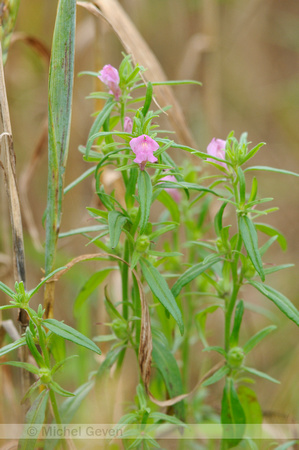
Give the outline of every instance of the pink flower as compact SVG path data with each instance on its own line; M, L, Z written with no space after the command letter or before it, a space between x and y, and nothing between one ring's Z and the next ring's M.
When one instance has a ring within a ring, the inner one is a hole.
M119 84L120 80L118 70L109 64L104 66L99 75L99 79L110 88L109 93L114 95L116 100L119 100L119 98L121 94L121 89L119 88Z
M130 134L132 133L133 123L132 119L130 117L126 116L124 119L124 130L126 133L130 133Z
M221 139L217 139L213 138L207 148L207 153L212 156L216 157L220 159L225 159L225 149L226 141ZM207 158L207 161L210 161L215 163L227 169L227 165L225 162L215 161L215 160L211 158Z
M179 203L181 199L181 195L178 189L172 188L165 188L165 191L168 192L175 201L177 203ZM164 181L177 182L176 178L172 175L168 175L160 179L160 182Z
M159 148L159 144L153 139L146 135L142 135L138 137L131 139L130 144L131 149L135 153L136 157L133 161L139 164L141 170L144 170L147 161L153 163L159 161L152 153Z

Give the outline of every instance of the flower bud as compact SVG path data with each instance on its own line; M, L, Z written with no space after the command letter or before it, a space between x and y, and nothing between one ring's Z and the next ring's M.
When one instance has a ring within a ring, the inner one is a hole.
M141 253L144 253L148 248L150 244L150 241L148 236L146 235L142 235L140 236L139 236L136 242L136 250Z
M127 324L124 320L120 319L114 319L112 323L112 329L117 338L121 339L122 340L126 339L128 337L128 333Z
M240 347L234 347L230 349L228 355L228 363L231 367L235 368L239 368L242 364L245 356L244 353L243 349Z
M42 383L47 384L51 381L51 373L50 369L46 368L40 368L39 371L39 375L42 382Z

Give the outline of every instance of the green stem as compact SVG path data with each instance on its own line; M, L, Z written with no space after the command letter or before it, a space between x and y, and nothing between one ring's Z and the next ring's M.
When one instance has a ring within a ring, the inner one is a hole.
M62 424L58 408L54 391L53 392L50 388L50 398L52 406L55 419L57 425L61 425ZM68 448L68 447L64 439L62 439L62 444L64 449L67 450Z
M238 239L237 244L235 250L234 258L231 266L232 278L233 289L232 294L230 298L226 300L225 318L225 350L229 352L229 342L230 336L231 322L232 316L237 299L241 284L241 280L239 280L238 271L238 265L240 256L240 252L242 247L242 240L241 235L239 230L238 232ZM239 204L239 193L237 187L238 183L237 179L232 182L234 190L234 195L236 203Z
M121 265L122 293L122 309L123 317L127 322L128 318L129 308L128 309L129 293L129 266L123 262ZM126 240L124 246L124 252L123 257L124 261L129 262L130 253L129 248L129 242L130 241ZM117 363L117 371L120 371L126 352L126 348L120 352Z
M129 279L128 281L129 273L129 267L126 263L122 263L121 273L122 285L122 300L123 318L128 321L128 311L129 291ZM126 240L124 246L124 253L123 257L124 261L129 262L129 244L128 240Z

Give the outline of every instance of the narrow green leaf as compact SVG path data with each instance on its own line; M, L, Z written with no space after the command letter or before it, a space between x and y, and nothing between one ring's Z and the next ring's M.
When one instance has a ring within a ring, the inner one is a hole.
M112 366L116 361L118 359L119 355L124 349L124 347L119 346L121 347L112 347L108 352L105 359L101 364L97 372L97 377L99 377L99 378L105 374Z
M64 269L66 269L66 267L61 267L57 269L48 274L47 276L43 278L41 282L33 289L28 293L30 297L31 298L46 282L49 279L55 274Z
M151 82L149 81L147 85L146 95L144 105L141 112L142 112L143 116L145 117L150 107L152 99L153 91L153 87Z
M255 346L271 332L277 328L275 325L271 325L258 332L248 340L246 344L243 347L244 353L246 354L250 352Z
M221 206L214 218L214 228L217 235L219 237L223 226L222 225L222 219L225 207L227 206L227 202L224 202Z
M33 339L33 336L29 328L30 327L27 327L26 332L26 342L29 349L36 362L39 367L47 367L45 362L42 356L37 349Z
M6 294L11 298L14 299L15 297L15 292L13 291L6 285L2 282L0 280L0 290Z
M143 275L153 293L161 303L172 316L178 324L181 334L183 334L184 330L184 326L181 312L171 291L168 286L165 280L159 272L149 261L144 258L140 258L140 263Z
M248 216L239 216L239 227L243 242L249 257L252 263L259 275L262 281L264 281L265 277L263 269L263 265L259 251L258 246L258 240L257 233L255 227L253 223Z
M222 367L217 371L210 377L202 383L202 386L208 386L213 384L219 381L225 376L229 373L230 370L228 366L225 365Z
M90 296L94 291L105 279L114 268L110 266L110 268L103 269L93 274L92 275L83 286L80 291L75 301L74 306L74 316L78 316L82 307L85 302Z
M108 214L108 222L110 238L110 244L112 249L114 249L118 244L119 240L124 224L127 222L128 218L118 211L110 211Z
M78 357L78 355L72 355L58 362L52 367L51 372L52 375L56 373L59 369L63 367L64 364L70 360Z
M244 173L241 168L240 166L238 169L239 193L240 191L240 201L243 205L245 203L246 185L245 180Z
M90 150L95 139L103 134L98 133L98 131L102 128L104 123L111 113L116 103L116 102L111 99L109 99L106 103L103 109L99 113L96 118L90 130L85 150L85 156L88 157ZM112 133L111 131L110 136Z
M138 181L137 180L138 188L138 199L140 206L141 213L140 222L139 227L140 225L140 233L144 233L149 217L152 200L152 185L150 177L148 173L144 170L139 172Z
M55 26L52 45L49 78L49 102L48 107L49 133L48 137L49 145L48 158L49 162L48 169L48 191L46 225L46 262L45 266L46 276L50 273L53 268L56 250L57 239L60 226L62 206L64 176L68 153L70 129L72 106L73 79L74 69L75 24L76 20L76 0L60 0L58 4Z
M174 200L170 195L170 194L165 191L160 189L158 192L159 192L158 196L156 197L158 201L162 203L167 209L169 212L171 216L173 221L179 223L180 221L180 214L179 209L177 204Z
M227 353L226 352L222 347L218 346L208 346L204 348L203 351L215 351L220 354L226 358L227 357Z
M106 335L98 336L93 338L93 341L98 342L107 342L115 340L117 340L117 337L113 334L109 334L111 335Z
M20 450L34 450L36 447L37 440L45 419L46 410L48 402L49 394L49 390L43 390L36 399L33 403L31 407L28 411L26 415L26 424L21 438L19 442L19 446ZM35 432L34 437L26 431L30 431L30 426L34 426L34 430Z
M210 193L219 197L219 194L211 189L208 188L194 183L181 182L164 181L157 183L154 188L171 189L181 189L194 190L194 191Z
M82 385L74 392L74 396L66 398L59 408L60 417L63 424L69 424L72 420L77 411L82 405L82 403L91 390L94 386L94 380L92 380ZM44 444L44 450L53 450L57 449L58 445L59 439L47 439Z
M280 169L275 168L266 166L253 166L251 167L247 167L243 172L255 170L272 172L277 173L289 175L293 175L294 176L299 177L299 174L296 173L291 171Z
M230 347L234 347L238 345L239 337L239 333L241 325L244 312L244 302L241 300L238 304L236 308L233 329L230 338Z
M180 420L174 416L171 416L163 413L157 412L151 412L150 417L152 419L156 422L162 420L167 423L176 424L184 427L188 427L188 425L184 423Z
M11 362L6 362L0 363L0 365L10 365L12 366L21 368L26 370L34 374L38 375L39 373L39 369L35 366L33 364L17 361L9 361Z
M223 393L222 401L221 414L221 422L223 426L223 439L226 439L227 444L231 447L238 445L242 439L246 426L246 417L243 409L234 386L232 378L227 378Z
M183 385L181 376L180 371L178 367L177 362L174 356L169 349L169 348L163 345L160 340L153 338L153 345L152 356L155 363L162 376L168 392L170 398L177 396L183 393ZM183 400L174 406L175 412L178 419L184 420L185 416L185 412Z
M254 391L248 387L244 385L240 385L237 390L238 396L241 404L245 413L247 426L246 427L246 435L254 438L255 436L257 439L261 432L261 425L263 421L263 416L261 408L256 395Z
M97 168L95 165L94 167L92 167L87 170L76 179L72 182L66 187L64 189L64 195L77 185L82 181L95 172Z
M12 304L14 305L5 305L0 307L0 311L8 309L16 308L20 307L16 304Z
M179 224L178 223L176 224L170 224L160 228L149 235L149 239L152 240L156 239L157 237L170 231L178 227Z
M60 233L58 237L61 238L72 236L80 234L85 234L97 231L107 230L107 226L105 225L95 225L93 226L83 227L75 229L70 230L66 232Z
M279 384L281 383L277 380L271 377L263 372L257 370L253 368L245 367L247 366L242 366L242 369L247 372L265 379L269 381L273 382L277 384Z
M174 297L178 296L184 286L189 283L216 263L222 259L218 256L214 256L210 256L200 263L196 264L191 267L181 275L173 286L171 290Z
M271 287L256 281L249 281L249 283L270 300L278 307L283 314L284 314L291 320L299 326L299 312L290 300L278 291Z
M242 165L247 161L253 157L259 150L261 147L265 145L266 144L262 142L257 145L252 149L248 152L248 153L242 160Z
M74 394L62 388L59 384L52 380L50 383L50 388L55 392L60 395L64 397L72 397L76 394Z
M201 82L193 80L167 80L169 81L153 82L152 84L153 86L170 85L178 85L195 84L201 86L202 84ZM135 89L143 87L145 87L145 85L146 84L142 83L135 86Z
M23 337L14 342L5 346L1 348L0 349L0 357L4 356L3 355L8 353L26 344L26 339L27 338Z
M265 274L265 275L277 272L278 271L292 267L294 267L294 264L283 264L285 265L280 265L271 267L264 270Z
M204 346L207 347L209 346L205 336L206 335L205 331L205 327L207 318L207 315L212 313L216 311L219 307L219 305L211 305L197 313L195 317L197 319L199 335Z
M44 325L51 331L59 336L63 337L63 338L93 351L98 354L101 354L99 347L92 341L81 333L69 326L65 324L54 319L46 319L41 323Z
M139 172L137 168L133 168L131 169L130 170L129 177L126 186L126 190L125 197L126 203L128 210L134 206L135 200L136 185L138 176L138 172Z
M62 422L66 424L70 423L74 415L77 411L80 406L81 406L82 402L94 386L94 381L92 380L84 384L79 387L74 393L74 397L69 398L63 402L59 409L61 417Z
M282 250L286 250L287 246L287 242L286 239L280 231L273 227L269 225L261 223L255 223L255 225L256 229L269 236L277 236L277 240L280 245L282 249Z
M258 183L256 177L253 177L252 182L252 186L250 196L248 202L249 203L255 201L256 199L258 187Z

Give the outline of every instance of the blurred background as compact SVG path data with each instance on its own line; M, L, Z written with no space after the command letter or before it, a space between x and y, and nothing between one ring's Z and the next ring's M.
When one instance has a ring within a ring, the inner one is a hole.
M266 165L299 172L299 0L150 0L118 0L158 59L168 79L194 79L202 82L203 86L179 86L174 90L197 148L203 152L213 137L224 139L232 129L238 138L245 130L254 146L261 141L267 144L253 160L253 165ZM47 165L47 143L43 137L47 114L48 55L50 51L56 8L55 1L26 0L21 2L14 36L6 63L5 72L22 202L26 214L26 200L31 205L32 217L24 221L26 245L28 286L34 286L42 276L44 231L42 221L46 203ZM93 120L91 115L99 105L84 98L91 92L100 88L94 78L76 76L83 70L100 70L105 63L118 67L121 60L122 45L110 26L78 5L74 94L69 162L66 175L66 185L89 167L82 159L77 146L84 145ZM257 380L256 387L263 409L271 415L280 414L274 421L298 421L299 391L298 387L299 359L298 328L280 314L265 299L254 294L251 300L274 311L278 330L254 351L254 366L281 380L281 385L271 385L268 381ZM279 207L280 211L266 217L265 222L277 227L288 239L288 250L284 254L276 243L268 255L270 264L294 263L295 267L268 277L267 283L284 293L299 307L299 237L298 233L299 211L299 179L295 177L257 172L261 196L274 198L273 205ZM95 202L94 187L90 179L66 195L62 225L62 231L88 224L88 215L84 209ZM9 227L5 196L1 194L1 224L0 251L10 256ZM57 318L64 318L64 310L72 306L71 295L77 296L78 286L61 288L61 302L56 305ZM61 260L90 250L85 248L85 239L61 243ZM267 319L248 313L248 335L270 323ZM10 279L7 266L0 264L0 274L3 281ZM199 352L198 362L194 362L194 381L196 381L201 357ZM77 271L77 276L83 280L88 271L86 267ZM183 152L176 157L181 164L188 155ZM35 38L34 45L28 44L28 36ZM34 235L35 245L28 233L29 228ZM247 299L254 293L248 290Z

